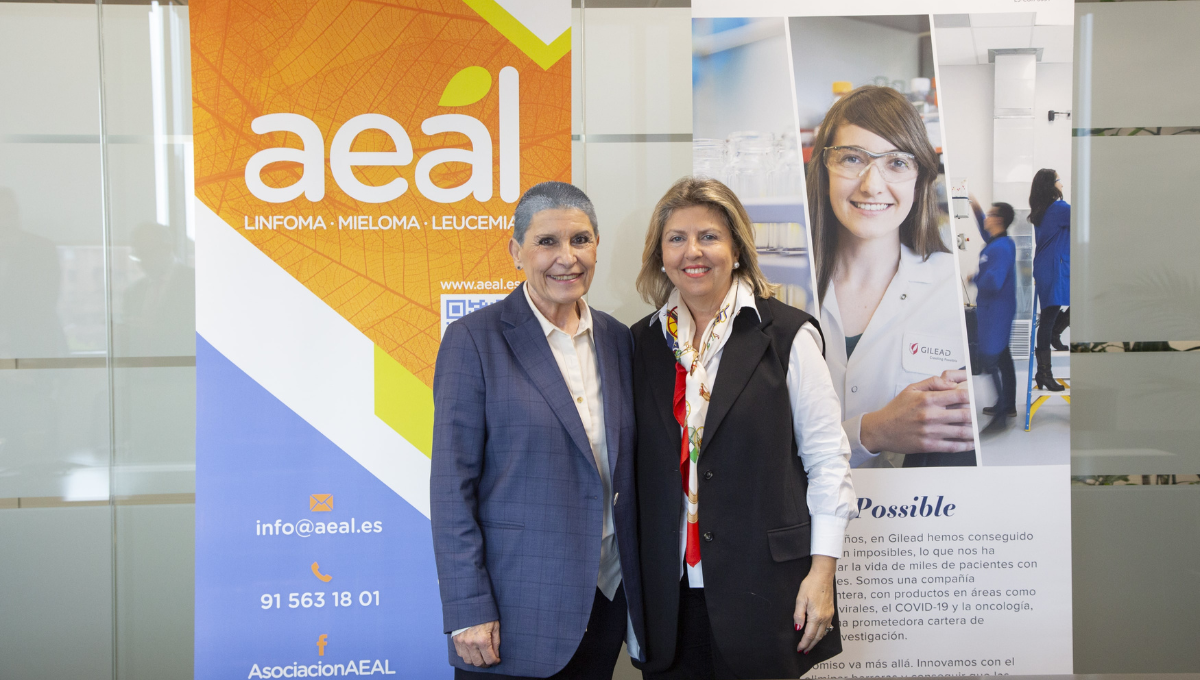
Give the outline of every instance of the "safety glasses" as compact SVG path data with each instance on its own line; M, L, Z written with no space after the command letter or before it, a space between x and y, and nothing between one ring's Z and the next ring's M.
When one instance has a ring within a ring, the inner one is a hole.
M826 167L838 176L849 179L860 179L868 168L874 165L881 176L887 183L900 183L914 179L919 171L915 155L907 152L895 151L880 153L871 152L856 146L831 146L823 148L823 156Z

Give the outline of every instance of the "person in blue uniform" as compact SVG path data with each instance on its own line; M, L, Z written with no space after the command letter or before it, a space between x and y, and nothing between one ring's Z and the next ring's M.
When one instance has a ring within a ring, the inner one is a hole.
M1035 228L1034 280L1041 312L1037 330L1035 352L1038 367L1035 379L1039 388L1057 392L1065 389L1053 376L1051 366L1052 341L1066 328L1058 321L1063 308L1070 304L1070 206L1062 198L1062 182L1054 169L1040 169L1033 179L1029 200L1030 212L1029 220Z
M986 244L979 257L979 268L973 279L977 289L977 310L979 349L982 368L991 375L995 383L997 394L996 405L982 409L985 415L1016 416L1016 381L1014 365L1009 346L1012 324L1016 311L1015 274L1015 243L1006 235L1015 215L1013 206L1002 202L993 203L985 216L972 197L972 203L982 236Z

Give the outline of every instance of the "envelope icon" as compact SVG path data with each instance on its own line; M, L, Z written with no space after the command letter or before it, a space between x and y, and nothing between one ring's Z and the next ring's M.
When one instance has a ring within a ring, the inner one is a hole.
M310 497L310 510L316 512L328 512L333 510L333 499L332 494L312 494Z

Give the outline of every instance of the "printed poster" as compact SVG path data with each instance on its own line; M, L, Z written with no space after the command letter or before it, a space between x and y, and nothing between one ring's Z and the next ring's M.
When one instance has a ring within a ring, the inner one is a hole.
M809 677L1071 674L1072 631L1069 478L1070 390L1069 352L1058 349L1034 356L1038 323L1068 345L1067 302L1047 311L1045 271L1034 264L1038 248L1046 245L1050 218L1036 228L1037 175L1057 176L1060 199L1069 204L1071 180L1072 5L1068 2L830 2L693 0L693 172L725 181L738 193L754 222L759 264L787 301L821 319L827 361L843 407L860 516L851 522L836 578L844 653L814 668ZM1012 209L1007 231L991 232L1002 203ZM932 402L933 425L922 425L910 414ZM1034 377L1049 363L1057 390ZM1000 375L1006 353L1011 378Z
M197 280L197 457L195 675L198 679L384 675L449 678L428 515L433 366L444 325L507 294L518 286L507 250L515 203L524 189L546 180L570 181L570 4L564 0L532 4L507 0L379 1L196 0L190 4Z

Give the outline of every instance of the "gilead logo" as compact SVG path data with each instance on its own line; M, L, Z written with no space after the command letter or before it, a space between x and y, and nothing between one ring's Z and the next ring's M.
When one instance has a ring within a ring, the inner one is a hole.
M910 347L910 352L915 355L918 351L919 347L918 343L912 343Z
M245 168L246 185L255 197L269 203L288 203L303 194L311 202L321 201L325 195L324 139L316 124L306 116L290 113L274 113L255 118L250 125L253 133L292 132L301 138L302 149L282 147L265 149L253 155ZM454 203L472 195L480 202L491 200L493 192L492 137L484 123L473 117L461 114L444 114L428 118L421 123L421 131L427 135L453 132L465 135L470 141L471 149L446 148L429 151L418 160L415 173L416 188L421 195L436 203ZM355 177L352 168L356 166L408 166L413 160L413 149L407 130L392 118L378 113L365 113L347 120L335 134L330 146L329 163L334 180L345 194L363 203L385 203L402 196L408 189L408 181L399 177L382 186L365 185ZM520 193L520 148L519 74L514 67L504 67L499 74L499 190L502 201L516 203ZM303 166L301 178L289 187L268 187L261 179L262 168L276 162L296 162ZM434 167L449 162L467 163L473 168L470 178L458 187L444 188L435 185L429 177ZM385 152L355 152L350 150L355 137L369 129L380 130L390 137L397 150ZM477 98L464 103L476 102L490 90L490 76L480 67L467 67L451 81L451 86L465 74L477 77L482 70L487 81ZM475 81L473 86L478 93L482 84ZM445 104L450 89L442 100L443 105L465 105Z

